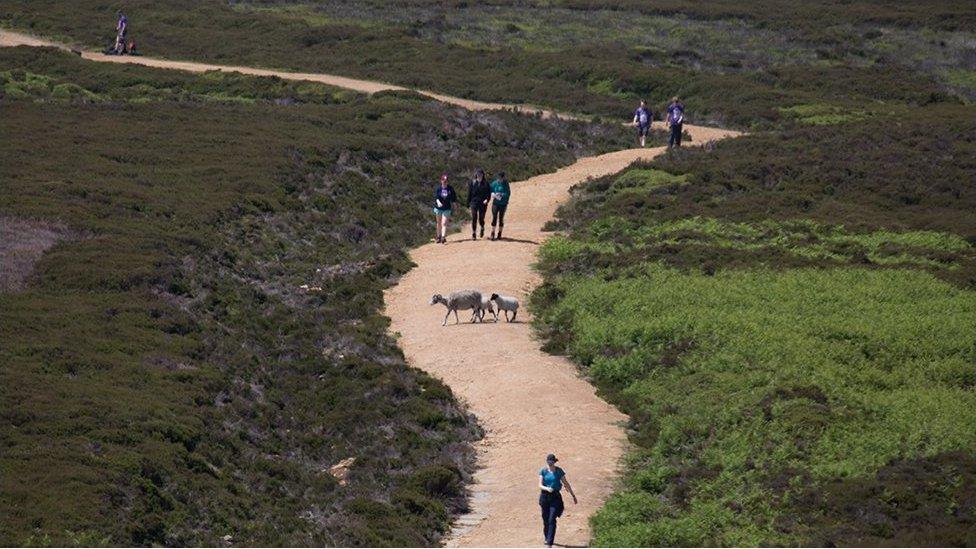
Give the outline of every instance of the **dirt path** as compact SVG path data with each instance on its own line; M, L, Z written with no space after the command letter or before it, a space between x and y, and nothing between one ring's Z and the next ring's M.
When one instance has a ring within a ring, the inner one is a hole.
M534 546L542 543L537 494L537 474L548 451L555 452L580 498L579 506L569 504L559 526L557 539L562 545L587 545L589 538L588 518L609 496L625 443L624 415L595 395L593 386L579 377L574 363L542 352L530 329L531 315L523 309L517 323L440 325L446 309L427 305L431 295L470 287L518 296L522 303L540 280L532 267L538 246L549 236L540 229L569 194L570 187L587 179L619 172L636 159L650 159L665 151L661 148L627 150L586 158L556 172L513 183L513 197L503 241L471 241L467 230L451 237L448 245L427 244L410 252L417 266L386 292L387 315L410 364L430 372L447 383L479 419L487 434L478 447L479 469L473 489L473 512L461 518L447 542L448 546ZM705 128L691 128L695 142L725 137L733 133Z
M183 61L175 61L143 56L114 56L92 51L82 51L51 41L11 31L0 29L0 47L12 47L22 45L55 47L80 54L82 58L92 61L141 65L158 68L181 70L191 72L219 71L232 72L256 76L274 76L287 80L310 81L370 94L383 91L400 90L408 90L408 88L391 84L327 74L280 71L240 66L220 65ZM471 110L515 110L529 114L540 114L545 117L556 115L554 111L544 109L528 105L514 105L476 101L445 95L423 90L413 90L419 93L439 101ZM564 118L579 118L572 115L558 114Z
M661 148L631 149L583 159L568 167L513 184L513 199L505 230L507 240L494 242L452 235L448 245L427 244L410 252L417 266L385 293L386 313L410 364L443 379L479 419L487 434L477 446L479 466L472 492L472 512L459 520L446 542L450 546L533 546L543 544L537 501L537 474L548 451L555 452L581 500L576 507L569 502L556 537L560 544L581 546L589 542L588 518L601 506L610 493L625 446L624 415L596 396L593 387L578 376L576 367L566 359L543 353L531 333L529 312L523 307L517 323L441 325L445 309L428 305L431 295L470 287L518 296L523 303L540 278L532 269L538 246L549 236L540 229L568 196L571 185L620 171L637 159L651 159L665 151ZM94 61L129 63L196 72L219 70L318 82L368 93L406 88L391 85L324 74L295 73L138 57L118 57L86 52L81 56ZM428 92L419 92L441 101L474 110L511 109L515 106L465 100ZM695 144L736 135L736 132L685 125ZM57 44L6 31L0 31L0 46ZM549 111L521 106L519 110L553 115Z

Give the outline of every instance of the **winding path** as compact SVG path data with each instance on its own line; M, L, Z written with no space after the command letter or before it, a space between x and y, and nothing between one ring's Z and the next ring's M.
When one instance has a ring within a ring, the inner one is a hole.
M472 490L472 512L460 518L445 543L450 546L536 546L543 542L536 495L537 473L547 452L556 452L581 500L576 507L569 502L559 525L558 542L571 546L585 546L590 538L588 519L609 496L626 443L623 425L627 417L599 398L570 361L542 352L531 331L529 311L522 310L516 323L440 325L445 309L428 307L430 295L478 285L483 290L519 296L523 303L540 280L533 268L537 248L549 235L541 230L560 203L568 199L570 187L592 178L619 172L636 160L648 160L664 152L664 147L626 150L582 159L567 167L513 184L513 205L508 215L504 241L468 240L466 230L451 237L448 245L426 244L409 253L417 266L385 293L386 312L409 363L445 381L478 418L487 435L477 446L479 467ZM82 52L82 57L95 61L129 63L196 72L218 70L317 82L367 93L406 89L398 86L323 74L293 73L260 69ZM479 102L422 91L425 96L469 109L513 109L550 116L555 113L534 107ZM738 135L737 132L685 125L695 144ZM0 30L0 46L27 45L59 45L24 35Z

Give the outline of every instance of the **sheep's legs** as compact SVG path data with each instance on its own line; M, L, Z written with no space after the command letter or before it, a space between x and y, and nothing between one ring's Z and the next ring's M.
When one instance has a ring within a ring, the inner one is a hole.
M442 326L446 326L446 324L451 312L449 308L445 317L445 318L442 324Z
M454 309L455 318L456 320L456 324L459 324L459 321L457 309Z
M515 311L513 311L512 318L511 317L511 322L514 322L516 318L517 314L517 310Z

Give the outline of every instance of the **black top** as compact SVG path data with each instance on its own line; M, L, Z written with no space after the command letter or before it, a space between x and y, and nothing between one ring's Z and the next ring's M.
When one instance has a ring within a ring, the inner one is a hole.
M476 205L485 205L491 196L490 183L485 179L480 180L482 181L473 180L468 183L468 198L467 203L468 207L473 207Z

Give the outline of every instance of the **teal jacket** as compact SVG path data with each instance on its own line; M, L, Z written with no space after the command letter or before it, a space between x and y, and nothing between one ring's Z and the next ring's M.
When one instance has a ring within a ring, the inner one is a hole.
M493 201L494 204L501 206L507 206L511 195L510 185L508 181L504 179L500 180L497 179L492 182L490 188L493 195L500 195L500 197L496 196Z

